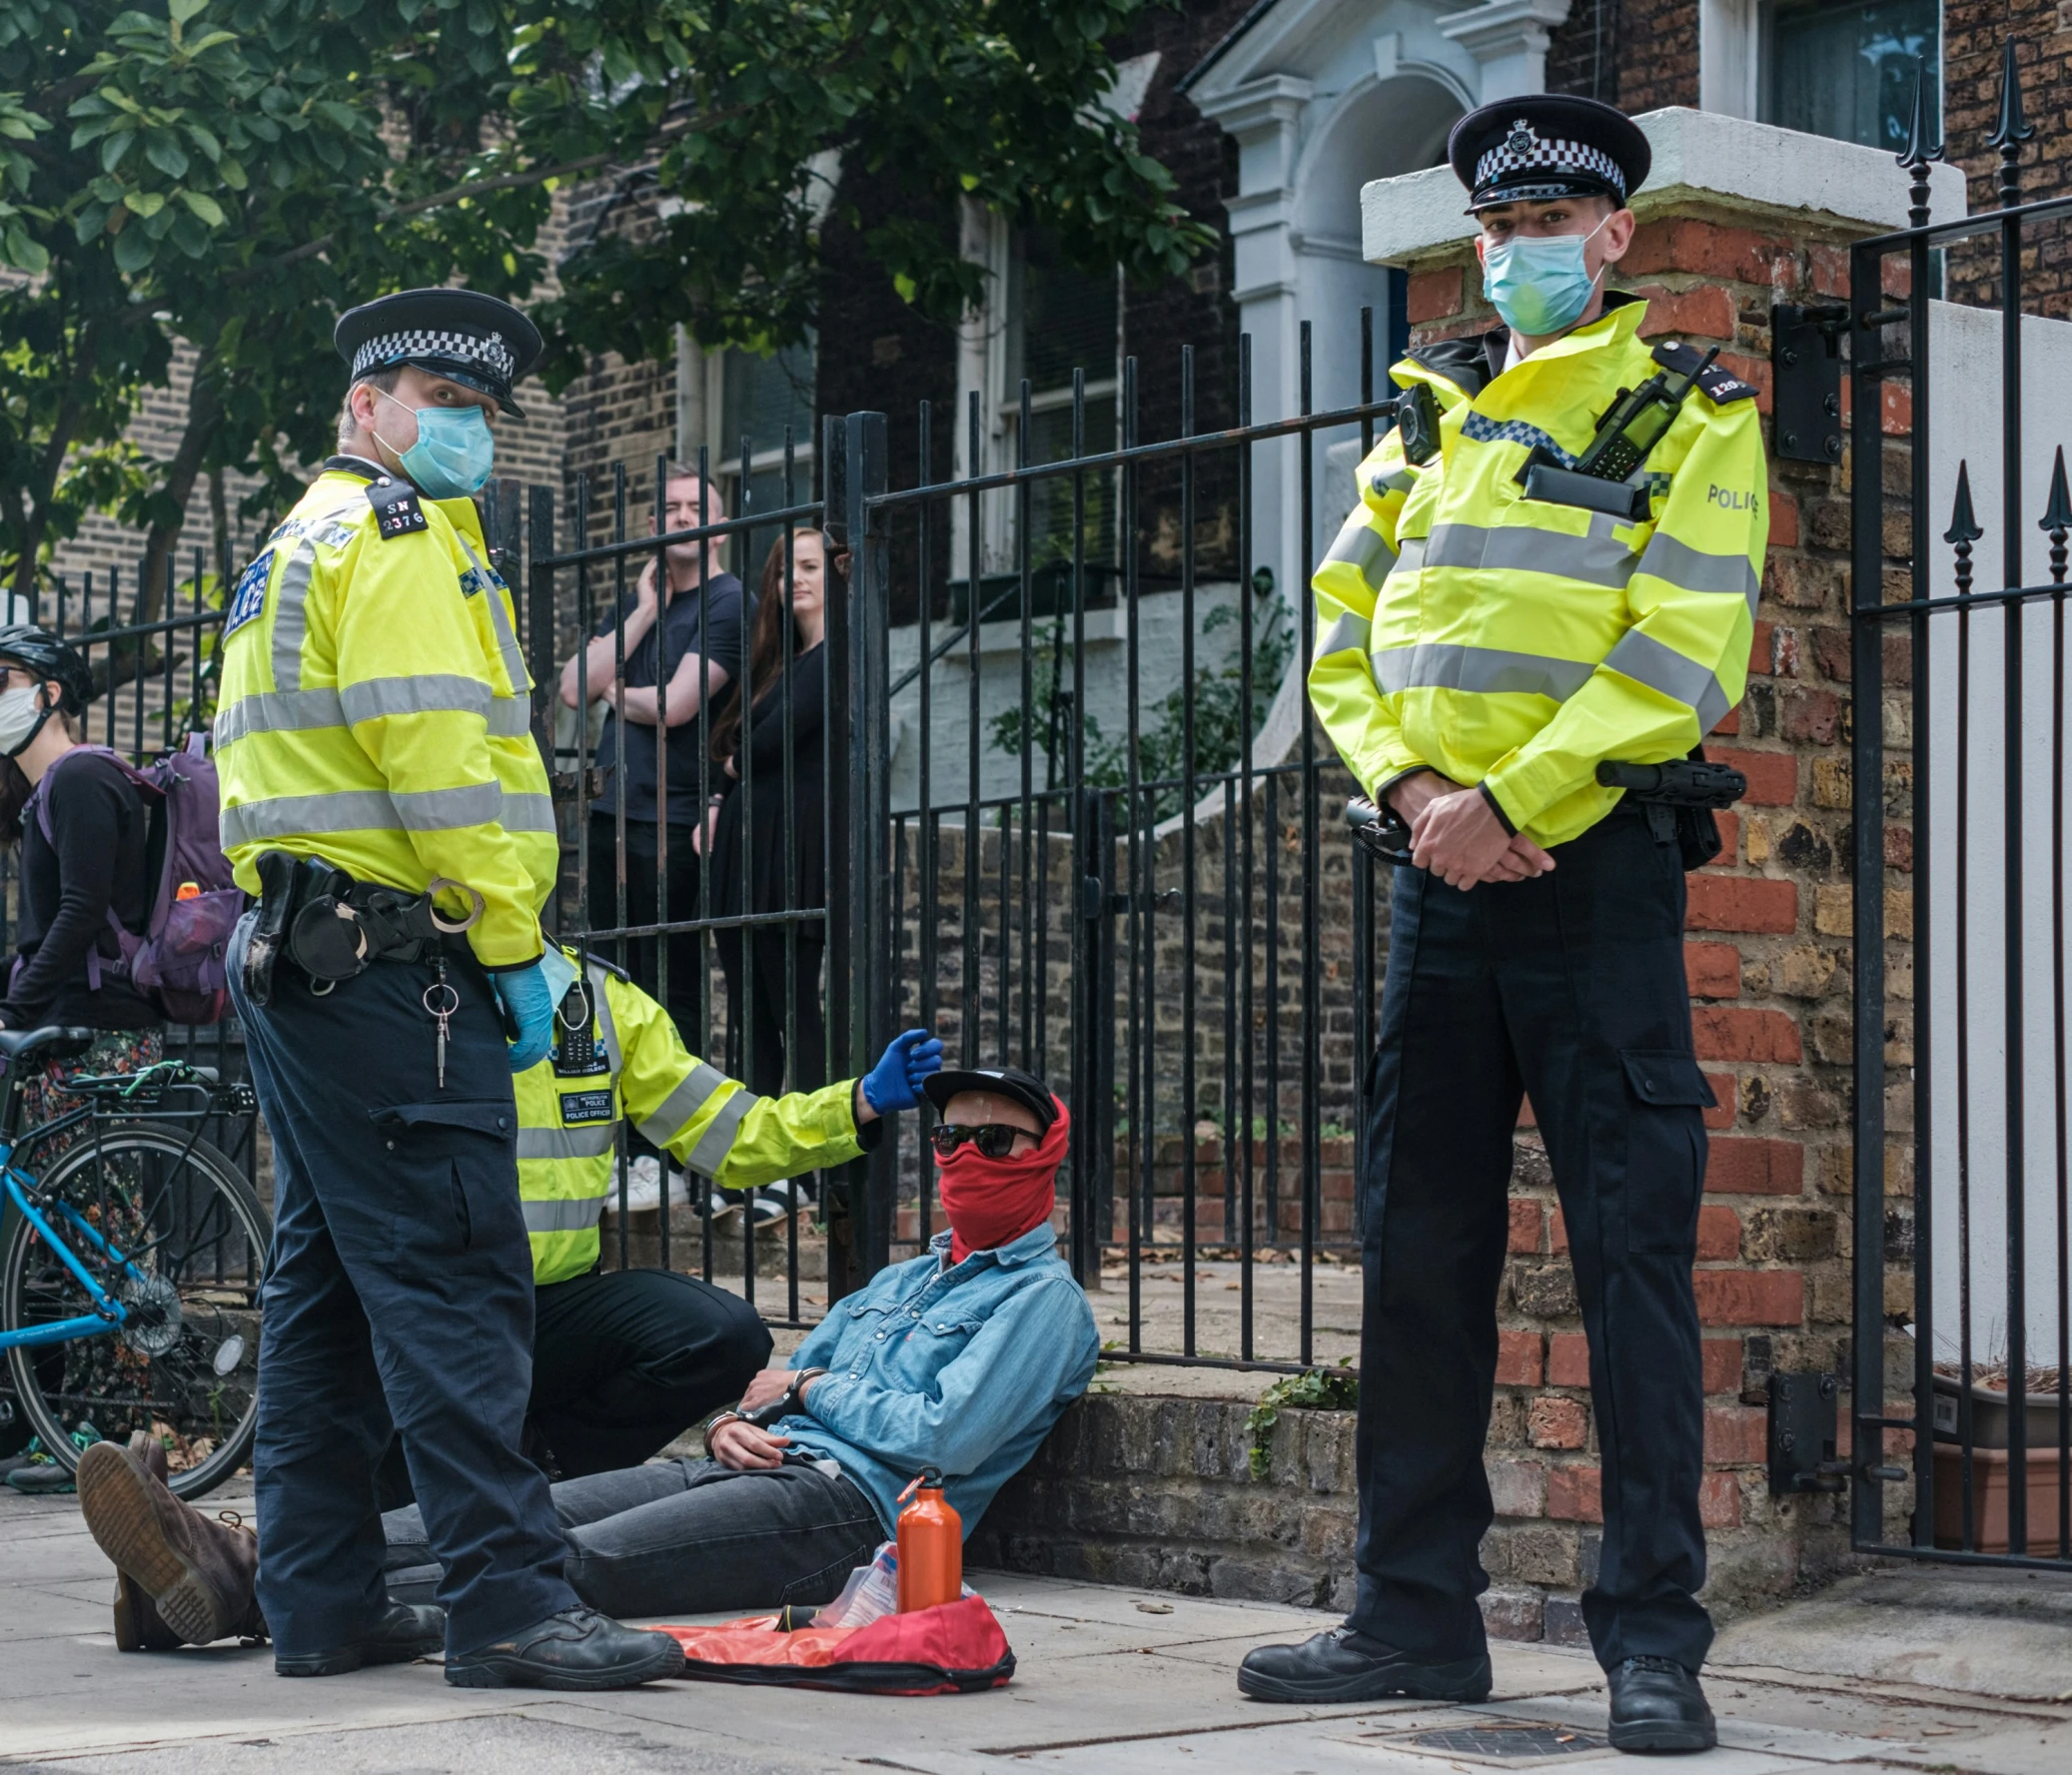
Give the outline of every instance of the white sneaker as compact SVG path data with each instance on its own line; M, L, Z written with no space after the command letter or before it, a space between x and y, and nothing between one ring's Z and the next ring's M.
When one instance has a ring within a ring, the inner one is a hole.
M625 1209L628 1214L655 1213L661 1207L662 1187L660 1161L653 1155L642 1155L629 1160L626 1167ZM671 1206L687 1206L690 1200L686 1178L682 1172L671 1168L668 1174L668 1192ZM602 1215L608 1218L618 1213L620 1202L616 1177L614 1173Z
M795 1213L808 1213L816 1205L816 1192L812 1182L801 1179L790 1179L754 1191L752 1214L758 1228L786 1219Z

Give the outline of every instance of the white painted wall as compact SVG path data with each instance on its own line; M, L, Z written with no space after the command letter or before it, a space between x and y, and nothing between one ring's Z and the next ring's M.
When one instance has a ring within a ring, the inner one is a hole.
M2058 1011L2051 952L2051 817L2063 791L2052 775L2053 680L2060 614L2046 599L2019 612L2019 741L2013 753L2022 817L2019 920L2007 918L2007 618L1983 609L1965 626L1953 612L1930 618L1928 690L1932 741L1928 841L1931 964L1915 991L1928 1036L1933 1284L1937 1353L1954 1355L1961 1322L1959 1286L1967 1277L1957 1215L1960 1192L1969 1187L1969 1313L1975 1359L1996 1360L2005 1352L2010 1315L2006 1232L2019 1194L2027 1246L2025 1334L2031 1363L2053 1365L2057 1341L2058 1193L2053 1045ZM2010 582L2003 557L2002 325L1998 312L1935 303L1930 308L1930 506L1934 596L1954 592L1954 550L1944 543L1960 460L1965 461L1982 538L1973 546L1974 590L2046 582L2048 541L2039 528L2055 448L2072 448L2072 324L2028 316L2022 325L2019 578ZM2006 935L2021 932L2021 1053L2010 1068ZM2013 1069L2023 1085L2025 1155L2018 1180L2010 1172L2007 1080ZM1966 856L1967 1003L1959 1025L1956 859ZM1960 686L1969 685L1969 802L1961 828L1957 815ZM1957 1036L1968 1027L1969 1141L1960 1145ZM1888 721L1887 745L1910 745L1911 734Z

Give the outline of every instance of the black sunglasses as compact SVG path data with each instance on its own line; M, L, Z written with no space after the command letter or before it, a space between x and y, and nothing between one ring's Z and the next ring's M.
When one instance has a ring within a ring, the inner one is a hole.
M1028 1135L1033 1141L1035 1137L1026 1130L999 1124L973 1126L942 1124L931 1131L930 1138L937 1154L945 1159L952 1156L958 1147L969 1140L982 1156L995 1160L1009 1157L1017 1135Z

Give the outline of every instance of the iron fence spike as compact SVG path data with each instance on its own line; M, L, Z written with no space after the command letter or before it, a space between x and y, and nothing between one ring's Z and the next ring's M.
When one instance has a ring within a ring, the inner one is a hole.
M1925 58L1916 58L1917 66L1906 145L1895 159L1898 165L1914 172L1925 183L1921 176L1928 164L1940 161L1943 157L1945 143L1939 142L1931 148L1926 141L1927 68Z
M2012 160L2019 153L2019 144L2034 137L2034 129L2026 119L2020 82L2017 52L2020 40L2012 35L2005 40L2003 51L2002 80L1998 119L1994 131L1987 139L1988 145L2001 149L2004 159Z
M2056 450L2046 510L2038 522L2038 527L2047 531L2072 531L2072 494L2068 489L2063 446L2059 445Z
M1946 542L1965 548L1982 537L1984 532L1976 520L1968 478L1968 459L1960 458L1959 471L1952 511L1951 525L1941 538Z

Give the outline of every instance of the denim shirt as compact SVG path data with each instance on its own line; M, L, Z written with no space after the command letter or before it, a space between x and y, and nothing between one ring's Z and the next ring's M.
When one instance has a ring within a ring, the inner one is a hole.
M950 1233L936 1235L929 1254L883 1271L858 1293L838 1302L798 1348L792 1366L828 1369L810 1385L804 1413L785 1416L773 1428L806 1453L832 1458L872 1502L888 1534L895 1534L899 1492L927 1465L942 1470L947 1501L960 1513L967 1536L1001 1485L1025 1463L1065 1407L1084 1391L1094 1372L1100 1343L1089 1303L1056 1251L1055 1236L1047 1223L1003 1247L949 1263Z

